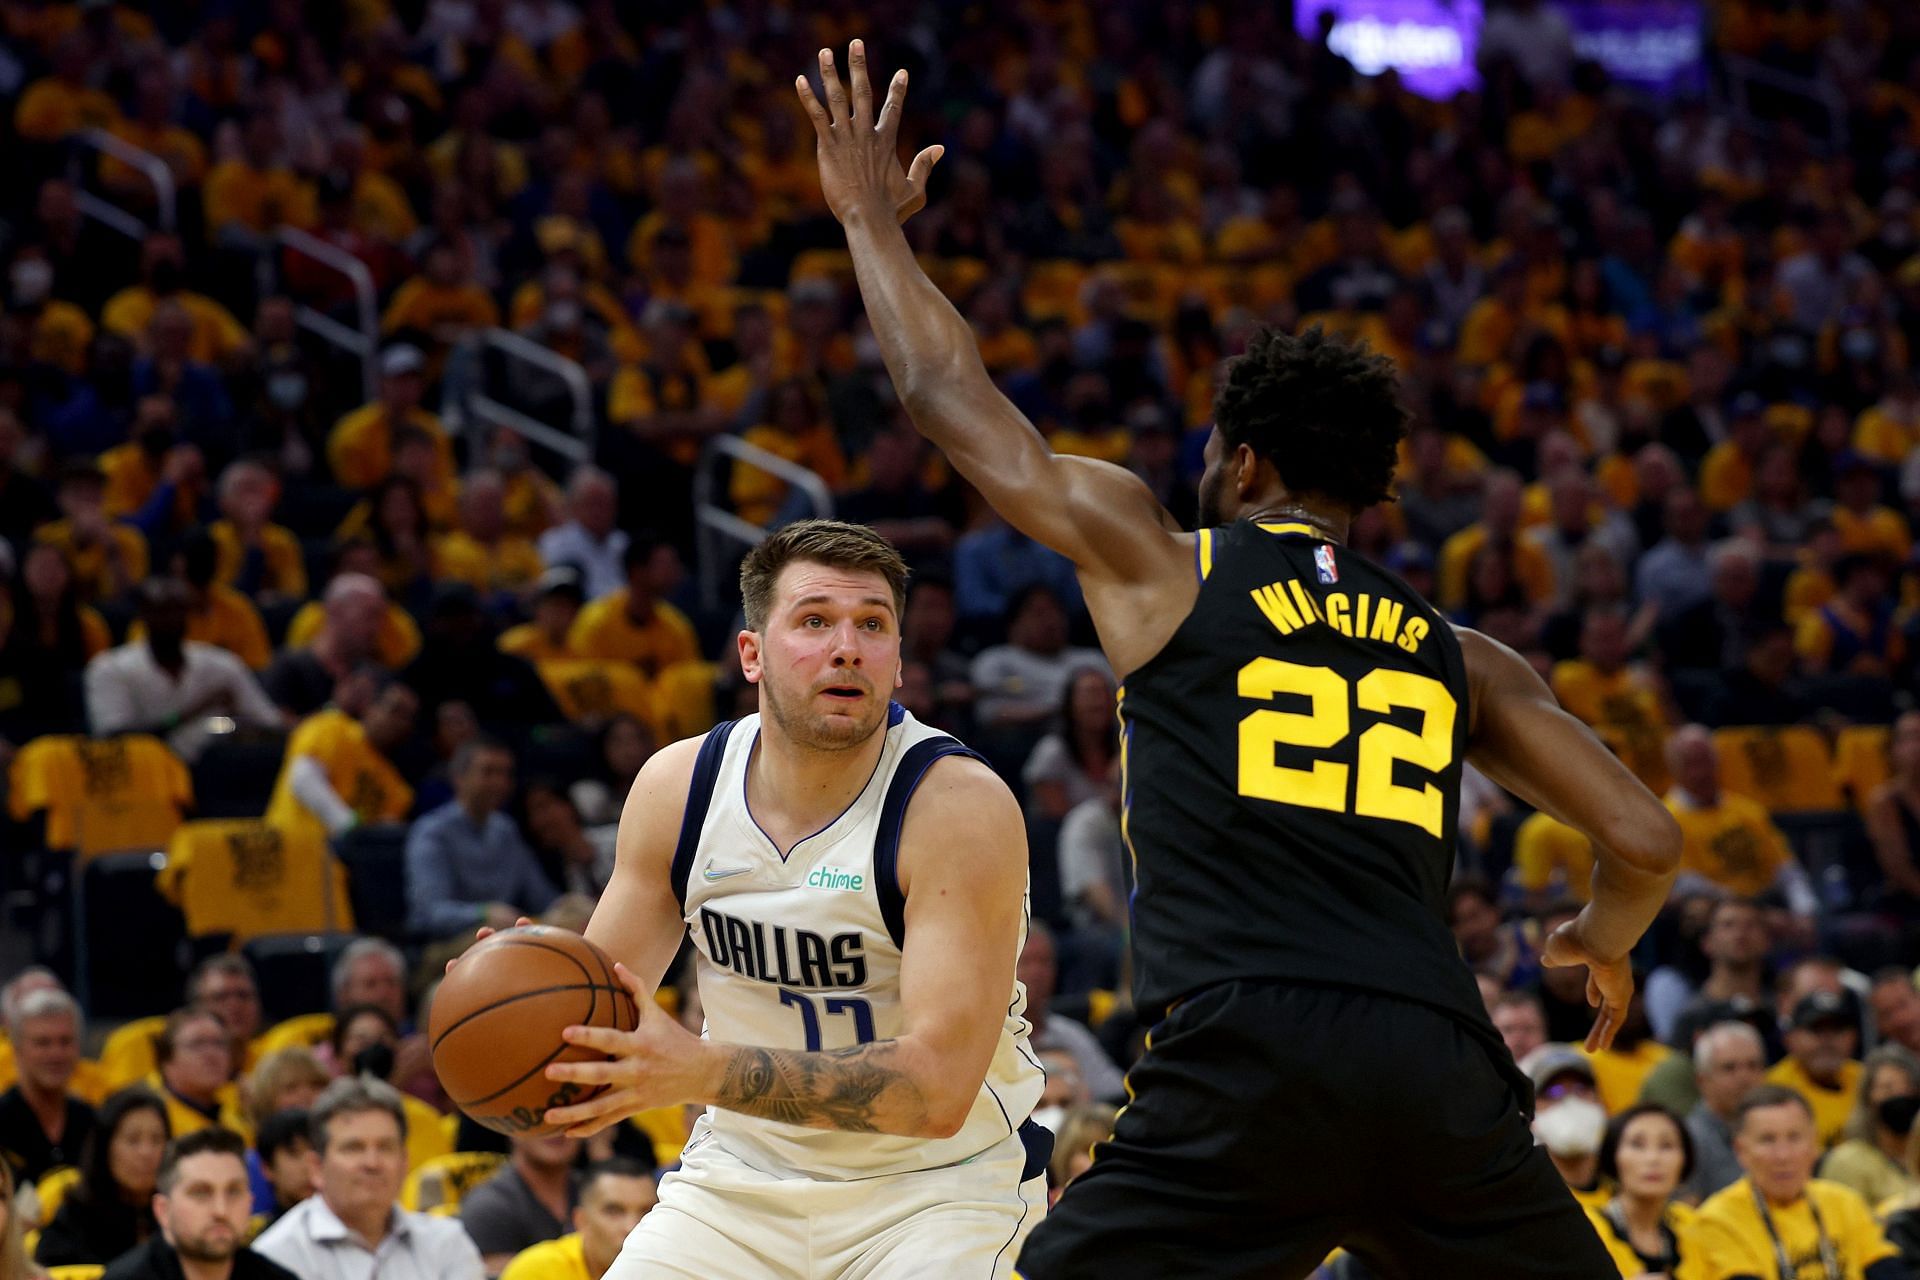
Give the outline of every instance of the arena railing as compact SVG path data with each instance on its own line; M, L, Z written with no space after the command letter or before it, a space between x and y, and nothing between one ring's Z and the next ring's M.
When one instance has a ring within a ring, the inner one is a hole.
M296 303L295 320L301 327L357 360L361 369L363 399L371 402L378 393L377 359L379 340L378 298L373 276L363 261L336 246L299 228L281 225L274 233L273 245L279 252L298 254L348 279L354 294L355 325L349 325L305 303ZM278 253L271 253L262 257L261 271L278 272Z
M596 440L593 389L584 366L504 327L489 328L466 335L449 357L444 386L442 415L449 429L457 433L481 427L505 427L576 464L593 458ZM488 394L483 360L488 352L533 365L561 380L571 401L568 429L560 429Z
M767 536L771 529L747 521L714 500L722 457L762 470L782 480L807 498L814 517L829 518L835 513L831 490L818 473L733 435L720 435L709 438L703 447L695 475L694 492L700 599L706 609L718 608L721 597L721 580L728 566L722 551L728 542L752 547Z
M1751 58L1722 53L1718 60L1727 104L1744 126L1763 134L1773 134L1778 121L1754 108L1755 88L1796 101L1803 109L1801 122L1810 126L1816 141L1830 148L1844 147L1848 138L1847 113L1844 99L1831 83L1786 72ZM1824 138L1819 137L1813 127L1822 116L1827 124Z
M155 190L155 216L160 230L173 231L176 225L177 193L172 171L161 157L97 127L78 131L69 137L74 144L114 158L142 175ZM131 239L141 240L150 230L146 220L76 183L76 203L82 214Z

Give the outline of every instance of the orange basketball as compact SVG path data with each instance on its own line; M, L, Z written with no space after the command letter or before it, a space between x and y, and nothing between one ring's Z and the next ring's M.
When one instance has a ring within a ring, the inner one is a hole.
M535 1136L555 1131L543 1119L546 1109L586 1101L604 1088L549 1080L544 1069L554 1062L605 1060L600 1052L566 1043L561 1034L568 1025L589 1025L629 1031L637 1026L638 1012L630 992L618 982L610 957L579 934L546 926L525 926L499 932L466 951L443 981L432 1001L428 1032L434 1067L447 1094L461 1110L486 1127L511 1135Z

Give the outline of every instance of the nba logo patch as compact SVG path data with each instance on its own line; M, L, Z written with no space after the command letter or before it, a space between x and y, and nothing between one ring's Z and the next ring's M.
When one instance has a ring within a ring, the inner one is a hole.
M1322 585L1330 585L1338 582L1339 575L1333 547L1323 544L1315 548L1314 556L1318 579Z

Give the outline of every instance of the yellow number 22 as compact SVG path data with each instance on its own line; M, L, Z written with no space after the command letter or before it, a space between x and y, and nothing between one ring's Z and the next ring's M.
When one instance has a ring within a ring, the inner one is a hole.
M1394 782L1394 767L1401 760L1432 773L1444 772L1452 762L1457 703L1441 681L1412 672L1379 668L1352 684L1332 669L1259 657L1238 672L1239 696L1264 703L1282 694L1306 698L1306 711L1254 710L1239 722L1239 793L1275 802L1335 812L1348 812L1349 766L1322 758L1303 768L1278 765L1274 760L1276 744L1322 752L1346 740L1351 728L1350 696L1360 710L1385 714L1398 707L1421 712L1422 723L1418 733L1385 720L1360 733L1351 811L1357 815L1409 823L1438 838L1442 834L1444 802L1440 789L1430 781L1414 788Z

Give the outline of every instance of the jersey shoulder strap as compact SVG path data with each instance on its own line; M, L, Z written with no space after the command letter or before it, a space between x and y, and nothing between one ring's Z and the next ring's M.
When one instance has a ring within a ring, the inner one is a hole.
M691 777L680 830L671 868L671 879L677 901L685 908L688 883L717 780L724 759L727 742L738 721L726 721L717 725L707 734L698 752Z
M904 896L898 881L897 858L906 809L915 790L935 761L956 754L985 762L984 757L951 736L940 735L924 739L904 750L890 779L882 806L875 838L873 858L875 886L879 906L889 934L896 947L904 945Z

